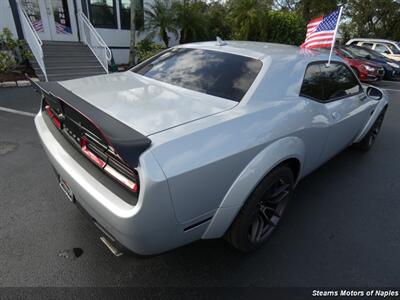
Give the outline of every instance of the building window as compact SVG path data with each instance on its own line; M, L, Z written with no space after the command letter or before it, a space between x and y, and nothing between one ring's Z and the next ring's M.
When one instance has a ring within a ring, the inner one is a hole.
M92 24L96 27L113 28L117 28L115 0L89 0L90 18Z
M120 10L121 28L124 29L130 29L130 23L131 1L133 0L119 0L120 2ZM136 0L138 6L135 12L135 24L136 30L143 30L144 28L144 1L142 0Z

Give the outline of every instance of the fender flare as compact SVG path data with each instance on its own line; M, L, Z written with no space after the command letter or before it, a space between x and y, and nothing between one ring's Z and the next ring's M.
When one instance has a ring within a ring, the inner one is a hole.
M384 95L382 99L377 101L379 101L373 113L368 121L360 133L354 141L353 143L357 143L361 141L370 130L373 125L377 119L384 109L388 106L389 102L385 93L381 90L380 90L383 94Z
M297 179L301 178L302 166L305 156L305 144L300 138L291 136L276 141L270 144L255 156L239 175L234 182L226 194L202 237L204 239L218 238L224 235L239 211L249 196L262 179L274 168L283 162L289 159L297 159L300 163L300 169Z

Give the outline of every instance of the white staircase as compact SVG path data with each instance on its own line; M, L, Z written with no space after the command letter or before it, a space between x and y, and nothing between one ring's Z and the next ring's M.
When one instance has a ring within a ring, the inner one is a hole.
M42 41L36 32L33 26L25 12L19 4L18 6L24 37L32 52L34 59L32 66L41 81L56 81L72 79L108 73L108 65L112 57L111 51L87 18L81 11L78 14L81 38L82 42L68 42Z

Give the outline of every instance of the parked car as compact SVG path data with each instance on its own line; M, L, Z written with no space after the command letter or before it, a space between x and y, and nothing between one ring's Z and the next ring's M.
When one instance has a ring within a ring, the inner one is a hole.
M242 251L250 251L259 247L269 238L281 219L299 181L325 162L350 145L366 151L372 147L380 130L388 103L386 96L378 89L373 87L363 88L354 73L340 57L334 55L330 66L326 67L328 54L291 46L265 43L228 41L223 43L207 42L176 46L140 64L129 71L58 82L41 82L35 87L43 94L41 110L35 118L35 125L43 146L56 173L59 184L69 199L83 209L102 232L102 240L116 254L121 247L142 255L152 255L201 239L225 237L233 246Z
M358 58L352 54L343 47L337 46L339 47L335 47L335 53L348 63L355 73L359 79L363 82L372 82L382 80L385 74L385 69L381 66L377 64Z
M358 39L353 39L349 40L346 44L349 45L353 45L362 46L368 48L377 52L391 59L398 61L400 61L400 46L397 42L389 40L379 39L357 38Z
M400 62L395 61L388 58L370 49L364 47L358 46L346 46L346 51L359 58L364 59L370 62L381 65L385 70L385 74L384 78L390 80L395 80L400 78Z

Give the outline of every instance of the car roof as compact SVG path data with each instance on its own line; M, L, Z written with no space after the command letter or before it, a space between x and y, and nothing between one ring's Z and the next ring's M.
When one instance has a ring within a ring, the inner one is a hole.
M383 39L367 38L356 38L349 40L347 43L358 41L359 42L366 42L383 43L396 44L397 46L397 42L390 40Z
M203 42L186 44L175 46L179 48L190 48L219 51L254 58L254 59L265 60L270 59L275 62L281 62L292 63L298 61L305 61L324 60L328 59L328 55L319 51L308 49L304 49L297 46L283 44L247 41L225 41L225 45L220 45L215 41L209 41L207 42ZM334 57L338 60L342 60L339 57Z

